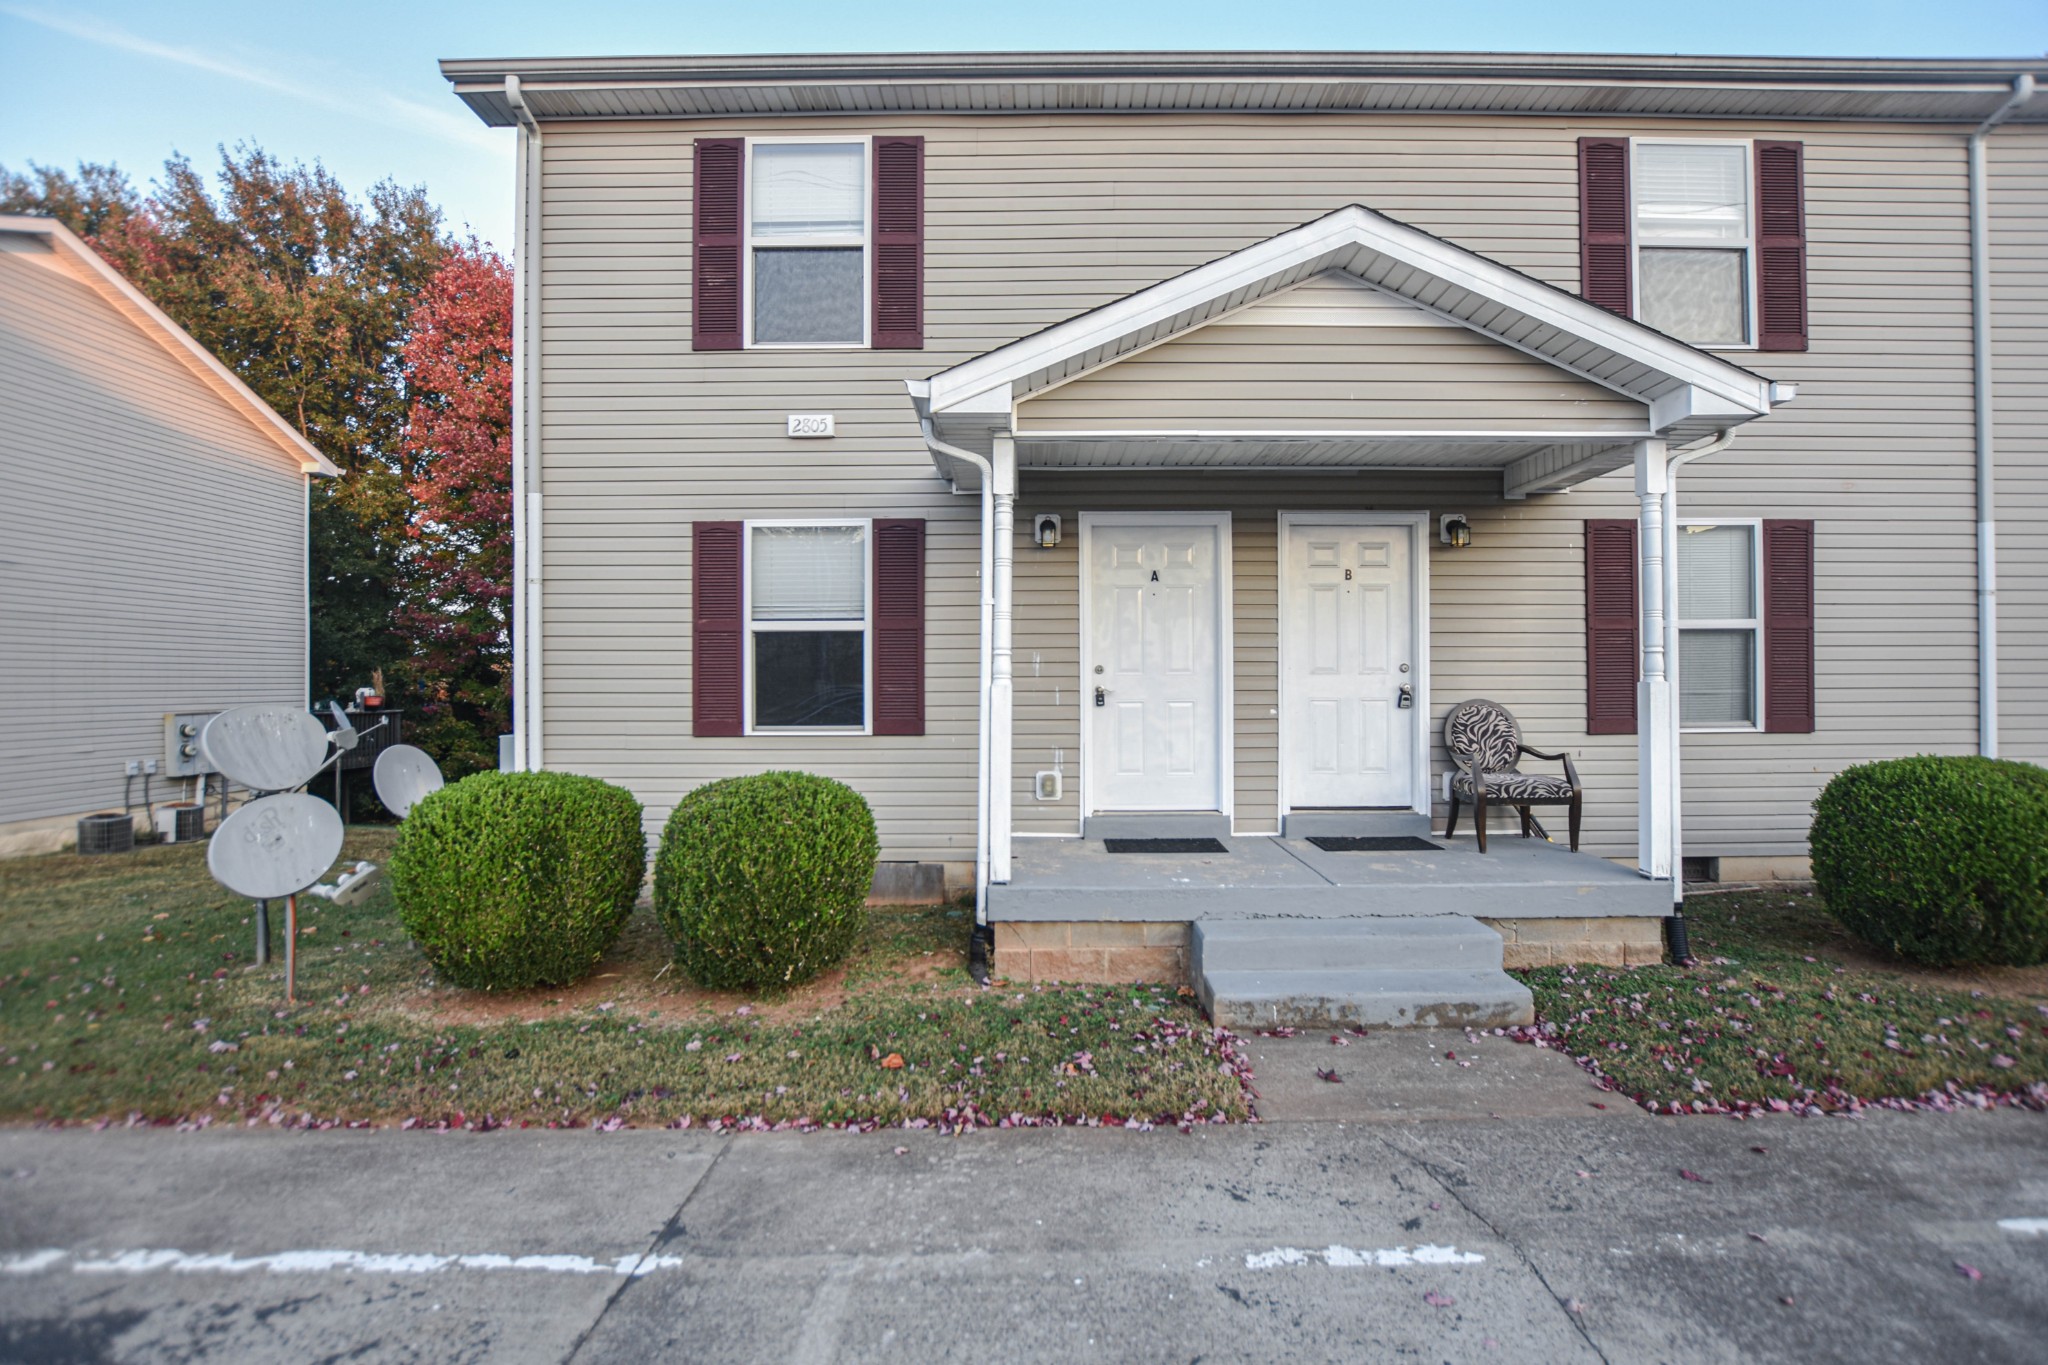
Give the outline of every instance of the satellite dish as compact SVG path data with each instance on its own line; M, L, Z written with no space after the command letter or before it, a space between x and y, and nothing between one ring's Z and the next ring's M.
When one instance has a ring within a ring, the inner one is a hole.
M373 768L373 783L380 802L402 820L420 800L444 786L444 778L431 756L415 746L399 744L380 751Z
M338 703L330 701L329 705L336 722L334 729L327 736L337 750L348 751L356 748L360 737Z
M328 733L316 718L304 710L289 706L247 705L224 711L209 719L200 736L200 746L215 768L231 780L256 791L285 791L302 785L321 769L329 753Z
M341 850L344 834L340 816L327 801L302 793L267 796L240 807L219 826L208 846L208 866L215 879L230 890L253 899L272 899L295 895L313 884L334 862Z

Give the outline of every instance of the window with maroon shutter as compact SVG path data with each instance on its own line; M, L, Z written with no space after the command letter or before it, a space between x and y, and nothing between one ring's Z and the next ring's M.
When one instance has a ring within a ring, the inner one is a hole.
M693 240L692 263L693 343L694 350L733 350L743 346L743 186L745 155L743 138L697 139L693 180Z
M1639 669L1639 621L1637 583L1637 525L1630 519L1599 519L1585 521L1585 566L1587 686L1587 732L1593 734L1629 734L1637 732L1636 693Z
M878 519L873 522L872 731L878 735L922 735L924 731L924 633L925 522L921 519Z
M1629 142L1626 138L1587 138L1578 139L1581 275L1581 295L1589 301L1625 317L1631 314Z
M1803 146L1797 142L1758 141L1754 148L1757 216L1757 289L1759 318L1758 349L1770 351L1805 351L1808 345L1803 188Z
M1811 733L1816 729L1815 700L1814 522L1807 520L1765 520L1762 524L1763 543L1764 729L1774 733Z
M878 349L921 349L923 345L924 145L922 137L876 137L873 144L873 283L871 345Z
M692 572L693 631L692 658L693 695L691 732L698 737L738 736L743 732L744 623L743 618L743 526L739 521L697 522L693 527Z

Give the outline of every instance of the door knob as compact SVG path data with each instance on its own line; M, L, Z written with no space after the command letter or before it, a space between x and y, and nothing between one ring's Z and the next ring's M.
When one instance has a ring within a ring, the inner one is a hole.
M1101 686L1094 687L1094 705L1099 708L1106 706L1106 701L1107 689Z
M1412 686L1402 685L1399 690L1397 705L1398 709L1412 709L1414 702L1414 694Z

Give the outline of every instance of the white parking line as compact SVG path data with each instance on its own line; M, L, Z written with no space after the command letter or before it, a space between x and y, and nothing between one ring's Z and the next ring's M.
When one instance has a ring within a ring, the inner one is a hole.
M373 1253L341 1250L294 1250L241 1258L231 1253L196 1254L172 1249L129 1250L106 1253L46 1249L0 1257L0 1274L24 1275L65 1270L79 1274L220 1273L318 1274L335 1272L404 1275L432 1274L448 1270L511 1270L566 1274L637 1277L682 1265L683 1257L631 1254L604 1261L576 1254L512 1255L485 1253L439 1255L435 1254Z
M1279 1246L1262 1253L1248 1253L1245 1258L1246 1269L1270 1269L1307 1264L1310 1260L1320 1260L1329 1267L1343 1268L1373 1266L1449 1265L1482 1263L1485 1259L1481 1254L1459 1251L1454 1247L1430 1245L1407 1248L1353 1249L1336 1244L1319 1250Z
M1998 1220L1998 1226L2003 1230L2018 1234L2039 1236L2048 1235L2048 1217L2021 1217Z

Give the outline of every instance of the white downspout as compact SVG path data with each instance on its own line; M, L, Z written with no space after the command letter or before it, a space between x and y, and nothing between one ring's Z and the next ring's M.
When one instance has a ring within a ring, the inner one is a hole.
M514 769L529 770L541 768L540 495L540 394L539 373L541 138L540 125L521 94L519 77L507 75L504 94L517 120L517 153L515 171L517 211L514 248L513 413L512 491L514 552L512 617L514 725Z
M991 534L993 554L989 711L990 741L989 787L990 791L989 876L993 883L1008 883L1011 877L1012 818L1011 813L1014 752L1013 699L1013 622L1014 508L1017 480L1013 437L999 433L993 441L994 496Z
M1666 637L1665 667L1673 700L1668 771L1673 904L1675 914L1683 914L1682 679L1680 675L1678 592L1678 471L1684 465L1727 448L1735 438L1732 430L1724 430L1701 446L1672 453L1667 457L1663 515L1664 555L1664 617Z
M1998 755L1998 698L1992 344L1990 325L1986 136L2032 98L2036 85L2030 73L2014 77L2010 97L1968 136L1968 165L1977 537L1977 581L1979 653L1979 752L1988 758Z
M980 602L978 701L977 811L975 893L977 926L987 925L987 889L989 881L991 812L990 764L992 729L989 701L992 677L994 472L989 458L936 439L930 417L921 417L920 423L927 448L977 467L981 474Z

